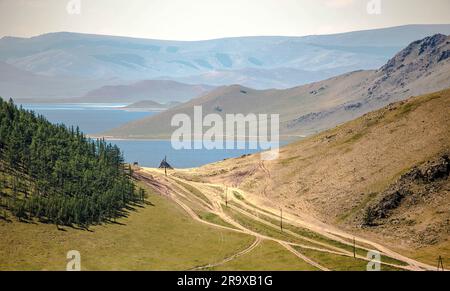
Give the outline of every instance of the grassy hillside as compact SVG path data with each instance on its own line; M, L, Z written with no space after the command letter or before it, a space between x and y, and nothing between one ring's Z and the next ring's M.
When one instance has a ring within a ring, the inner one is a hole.
M179 173L180 177L196 181L205 181L237 187L251 193L249 198L263 205L280 204L293 213L314 218L366 236L406 251L417 250L428 254L431 261L435 259L427 249L434 248L434 257L441 251L448 254L448 225L450 201L449 182L445 157L450 151L450 89L399 102L323 133L281 149L280 160L262 163L258 155L229 160L206 166L188 173ZM418 171L413 169L417 165L421 176L440 168L443 164L442 177L429 182L426 178L406 183L403 174L407 177ZM364 226L364 214L370 206L379 209L380 204L386 213L372 226ZM391 194L404 193L392 206L389 202L399 197Z
M166 198L153 194L152 189L146 188L150 195L147 205L129 213L127 218L118 219L115 223L91 227L89 231L71 228L66 228L59 230L53 225L37 223L21 223L11 217L6 221L0 219L0 270L65 270L67 262L66 257L67 252L71 250L78 250L81 255L81 262L82 270L185 270L219 260L245 248L253 242L253 237L203 225L190 219L182 209L176 206Z

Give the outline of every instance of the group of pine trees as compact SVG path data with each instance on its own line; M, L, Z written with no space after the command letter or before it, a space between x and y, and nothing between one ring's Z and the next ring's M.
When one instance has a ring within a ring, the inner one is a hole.
M125 166L122 154L118 147L107 143L103 140L93 140L86 137L77 129L52 124L43 117L17 107L12 100L5 102L0 97L0 208L7 209L20 219L30 219L35 217L60 225L74 225L87 226L108 221L121 215L126 207L132 203L144 203L145 191L136 189L131 176L131 168Z

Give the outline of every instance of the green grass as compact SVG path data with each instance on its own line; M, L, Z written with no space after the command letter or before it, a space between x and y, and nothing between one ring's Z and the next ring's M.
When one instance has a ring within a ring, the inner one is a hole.
M413 100L411 100L405 104L401 107L399 112L398 115L404 115L409 113L413 111L419 107L423 104L432 100L441 98L441 96L439 93L435 93L433 94L429 94L426 98L422 98Z
M381 255L381 262L386 263L393 264L401 266L407 266L408 264L402 261L400 261L396 259L383 255Z
M291 224L284 222L283 224L283 228L306 238L312 239L318 242L324 243L330 246L336 247L347 251L353 253L354 249L352 244L347 244L331 239L312 231L302 227L295 226ZM241 217L240 223L245 223L245 225L248 228L258 232L262 231L262 233L266 235L271 236L275 235L275 237L280 238L280 234L289 235L281 232L281 231L274 233L274 229L261 223L252 220L243 215L245 220ZM239 208L245 210L258 217L276 226L280 223L279 221L250 209L246 209L237 203L230 202L230 204ZM394 264L406 267L407 263L406 263L384 255L381 255L382 262ZM368 251L357 247L356 249L356 254L365 257L367 256ZM321 245L315 244L302 240L304 244L315 246L320 248L331 249ZM256 224L252 226L251 223Z
M11 169L4 164L3 161L0 161L0 197L4 196L5 197L10 197L13 193L13 185L15 185L17 198L23 198L25 194L31 194L28 192L33 188L33 184L31 178L27 175L24 174L17 170Z
M357 259L350 257L343 256L332 254L320 252L312 250L304 249L299 247L295 247L298 251L314 261L327 268L334 271L367 271L367 265L369 262L361 259ZM382 271L399 271L400 269L384 265L380 266Z
M209 212L202 212L196 214L203 220L219 225L231 228L236 229L234 226L228 223L221 218L217 215L213 213Z
M361 203L358 204L350 210L346 212L345 212L337 219L337 223L343 222L344 221L350 217L361 211L365 208L366 208L369 203L377 196L377 193L373 192L368 194L367 194Z
M407 266L408 264L402 261L383 255L381 255L381 261L385 263L395 264L396 265L403 266ZM339 247L353 253L353 246L344 244L337 241L330 240L330 243L337 247ZM359 248L357 246L356 250L356 254L362 256L362 257L366 257L368 253L368 250ZM372 246L357 242L357 244L370 250L372 249L375 250ZM351 244L352 244L352 242L346 238L344 238L339 236L342 240L347 241Z
M355 134L344 142L345 143L352 143L356 142L362 138L364 137L365 133L357 133Z
M251 203L246 200L242 201L247 205L260 211L265 213L269 215L275 215L275 214L271 212L257 206Z
M237 191L233 191L233 194L235 198L241 201L244 201L245 200L243 196L238 192Z
M263 241L261 244L249 253L235 259L223 265L215 267L213 270L228 271L315 271L317 269L294 255L277 243L272 241Z
M287 158L280 161L281 165L286 166L290 165L292 162L298 159L300 159L300 157L299 156L295 156L293 157Z
M353 247L337 241L328 238L315 232L309 230L305 228L300 227L284 222L283 224L283 228L301 236L320 242L349 251L353 251ZM280 221L270 217L249 209L245 209L240 205L236 203L231 202L231 204L241 209L246 210L256 216L276 226L280 224ZM320 248L327 248L327 247L302 240L309 245L313 245ZM357 252L363 253L363 250L357 248ZM364 256L366 252L365 251Z
M280 230L282 229L277 229L276 225L272 227L261 222L255 220L245 215L224 206L223 205L224 212L229 216L246 228L262 235L273 238L304 245L315 247L320 247L320 246L289 234Z
M410 102L401 107L401 111L400 109L399 115L402 115L407 114L411 112L417 108L420 105L412 102Z
M291 224L284 222L283 224L283 228L306 238L312 239L319 242L328 244L328 245L340 248L348 251L353 252L353 246L342 243L338 241L333 240L326 237L317 233L302 227L295 226ZM252 210L245 209L240 205L236 203L231 202L231 204L241 209L246 210L254 215L258 216L259 218L264 220L276 226L280 224L280 221ZM365 256L368 252L362 249L356 248L357 253ZM322 248L326 248L325 246L317 245L315 246Z
M302 236L315 240L319 242L327 244L331 246L335 247L348 251L353 252L353 246L348 245L328 238L319 234L304 228L286 224L285 227L287 229ZM356 252L364 252L364 250L356 248Z
M352 245L345 244L338 241L333 240L306 230L306 231L312 233L313 235L311 236L306 234L304 235L317 240L320 241L347 251L353 253L354 249ZM405 266L408 264L406 263L387 256L383 255L381 257L381 261L386 263L397 264L395 265ZM366 257L368 253L368 251L367 250L356 247L355 250L357 255L364 257Z
M399 249L398 251L412 258L432 266L436 266L437 270L438 260L439 256L441 256L443 260L444 268L446 269L450 269L450 245L447 239L435 245L424 247L416 249L407 249L409 250Z
M353 253L354 249L352 245L345 244L335 240L330 239L326 237L306 229L290 225L286 225L286 229L288 229L293 232L301 235L315 240L347 251ZM382 262L394 264L402 266L406 266L408 264L406 263L387 256L383 255L381 257ZM366 257L368 252L367 250L356 247L355 250L357 255L361 256Z
M224 206L223 208L226 214L233 218L239 223L245 227L253 231L261 234L267 236L280 239L286 240L292 242L300 242L293 237L278 230L270 226L266 225L238 212Z
M83 270L186 270L198 266L221 260L247 247L253 242L254 238L250 236L207 226L193 220L180 208L164 197L150 194L149 201L153 204L130 213L128 218L119 219L116 224L110 224L92 227L89 231L66 228L64 232L59 230L53 225L20 223L15 221L8 223L0 219L0 270L66 270L66 253L71 250L78 250L81 254L81 264Z
M245 207L240 204L233 201L229 201L228 204L236 207L262 219L275 225L279 225L280 224L280 220L276 220L266 215L262 214L257 211L253 210L255 209L247 208Z
M198 197L199 198L206 203L210 205L211 205L211 202L201 191L194 187L188 184L183 182L177 181L178 185L179 184L191 193Z

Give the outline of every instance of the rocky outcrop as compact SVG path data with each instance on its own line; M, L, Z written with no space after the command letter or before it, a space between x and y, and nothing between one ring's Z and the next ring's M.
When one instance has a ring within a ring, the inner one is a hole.
M414 91L422 90L423 84L418 85L414 83L423 79L429 78L432 73L442 77L448 69L448 58L450 54L450 36L437 34L412 43L406 48L397 54L375 73L376 76L372 84L368 89L369 96L387 100L390 99L400 100L398 96L414 94Z
M392 211L399 207L407 197L411 198L411 204L419 198L426 199L428 194L439 191L442 187L442 181L448 180L450 173L450 161L449 156L445 154L434 160L430 161L419 167L415 167L405 174L401 176L398 180L385 191L379 195L378 201L374 203L366 208L363 219L363 226L375 226L383 223L383 220L389 217Z
M445 55L448 50L449 44L450 44L448 35L436 34L436 35L428 37L422 40L416 41L412 43L406 48L393 57L389 62L378 71L389 75L397 70L405 70L409 68L429 67L445 59Z

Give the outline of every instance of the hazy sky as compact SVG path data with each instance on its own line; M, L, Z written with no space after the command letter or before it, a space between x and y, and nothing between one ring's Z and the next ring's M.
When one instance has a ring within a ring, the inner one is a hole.
M236 36L263 35L291 35L296 36L314 34L323 34L401 25L408 24L450 24L450 0L239 0L0 0L0 36L33 36L49 32L64 31L162 39L187 40L194 40ZM70 14L67 9L67 4L81 2L81 10L78 15L77 5L73 6ZM368 2L375 3L368 11ZM379 1L381 5L381 11L377 10Z

